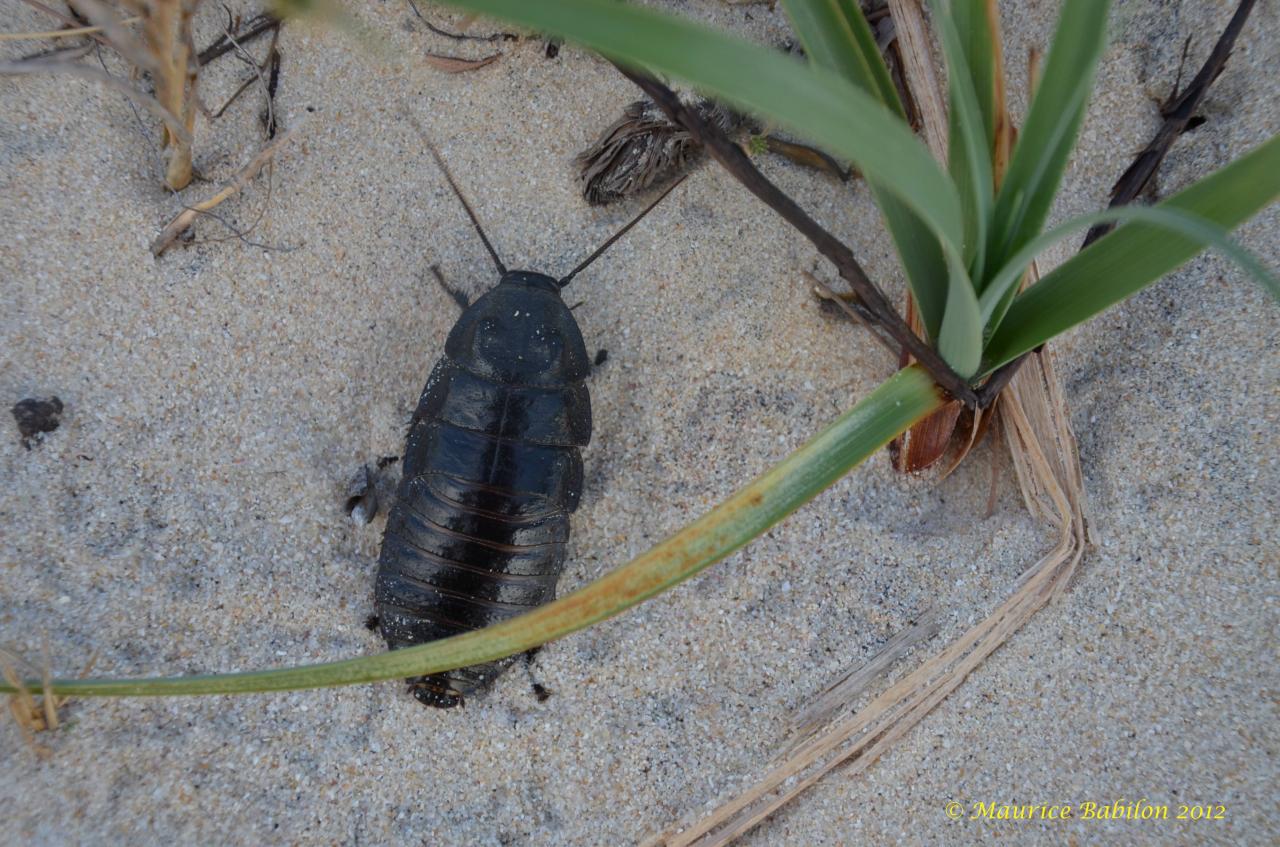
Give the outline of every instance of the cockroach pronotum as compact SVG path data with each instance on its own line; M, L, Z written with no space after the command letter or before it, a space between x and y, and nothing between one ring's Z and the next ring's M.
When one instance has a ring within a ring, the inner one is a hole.
M507 271L438 152L427 145L474 226L500 275L497 285L464 310L446 339L445 351L429 377L412 420L403 461L403 474L383 537L375 594L380 631L392 650L481 628L516 616L554 599L570 530L569 516L578 506L583 484L581 449L590 441L592 423L589 393L585 383L591 365L578 323L560 296L563 288L675 188L675 184L560 280L532 271ZM425 704L448 709L489 685L512 659L407 680L416 698Z

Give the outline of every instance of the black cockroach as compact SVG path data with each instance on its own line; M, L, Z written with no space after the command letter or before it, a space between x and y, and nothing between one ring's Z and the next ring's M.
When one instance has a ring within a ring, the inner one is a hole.
M444 353L426 383L411 424L403 461L403 476L384 532L375 595L380 631L391 649L429 642L506 620L554 599L570 530L569 515L577 508L583 484L581 449L590 441L592 422L586 378L591 365L577 321L561 298L561 289L664 198L674 185L563 278L506 269L436 150L429 149L483 242L500 275L499 283L465 310L448 335ZM413 694L425 704L449 709L489 685L511 659L408 680Z

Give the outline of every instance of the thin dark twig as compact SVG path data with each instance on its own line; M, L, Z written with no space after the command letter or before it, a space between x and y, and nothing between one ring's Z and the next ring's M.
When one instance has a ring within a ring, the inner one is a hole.
M815 221L789 197L763 175L740 148L684 104L667 86L645 75L620 67L620 71L635 83L660 107L670 120L690 132L729 173L812 242L822 255L832 262L841 276L848 282L867 309L869 323L888 334L900 347L904 347L952 397L969 406L977 404L978 396L964 379L954 372L938 354L913 332L859 265L850 249Z
M1177 72L1175 77L1175 81L1169 96L1161 106L1162 114L1167 110L1171 102L1176 98L1179 91L1181 90L1182 78L1193 37L1189 34L1184 41Z
M281 20L273 16L264 14L252 20L250 28L242 35L236 36L234 41L228 38L229 29L224 30L223 34L212 44L199 52L197 59L197 64L203 66L229 52L236 49L235 41L244 46L267 32L277 29L281 24Z
M1209 57L1185 90L1173 96L1161 112L1165 121L1151 141L1114 185L1110 207L1126 205L1139 196L1153 177L1174 142L1187 128L1211 86L1224 69L1235 42L1255 4L1255 0L1241 0L1235 13L1222 33ZM1116 227L1114 223L1095 225L1088 232L1082 246L1087 247Z
M72 61L86 56L96 46L100 48L100 44L85 43L77 46L54 48L24 55L18 58L18 62L35 61Z
M482 36L447 31L435 25L422 14L413 0L408 0L408 4L414 13L430 31L438 35L455 40L462 41L468 40L486 42L495 42L500 40L511 41L518 41L520 36L514 33L500 31L488 35Z
M259 80L256 75L246 78L236 91L217 109L213 111L206 110L205 114L208 119L213 120L221 117L230 106L252 85Z
M265 100L266 115L265 126L269 141L275 137L276 124L274 110L274 87L263 75L268 65L271 65L273 75L278 72L278 60L279 54L277 49L279 30L279 21L273 35L273 39L266 58L260 65L245 48L243 39L239 39L228 30L224 30L224 35L228 40L240 59L254 71L257 80L261 85Z
M270 63L270 70L267 87L267 112L266 131L268 140L275 138L277 131L277 124L274 103L279 81L281 62L281 55L274 41L267 58Z
M1024 354L995 370L987 381L977 390L978 400L978 407L985 409L992 405L1031 353L1038 353L1044 348L1043 344L1033 350Z
M254 83L260 81L262 73L270 63L274 72L277 64L278 54L277 46L280 31L278 27L274 32L272 42L267 55L263 62L257 65L255 73L246 79L221 107L212 112L205 110L206 117L211 120L221 117L230 106ZM269 105L274 102L275 89L273 83L278 81L273 72L272 81L268 83ZM267 139L274 138L274 123Z

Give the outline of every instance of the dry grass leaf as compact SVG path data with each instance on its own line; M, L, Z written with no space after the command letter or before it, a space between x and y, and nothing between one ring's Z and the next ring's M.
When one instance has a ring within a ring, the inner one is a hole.
M178 237L194 223L200 215L207 213L229 198L238 193L273 157L278 151L294 137L301 124L292 130L278 137L264 148L221 189L208 199L186 208L167 224L152 242L150 248L153 255L158 256L176 241Z
M501 57L502 53L498 52L488 56L477 59L471 59L430 53L424 54L424 61L433 68L448 73L460 73L475 70L487 66Z
M894 635L868 661L839 680L810 701L790 722L794 738L788 753L794 750L834 717L837 712L856 700L869 686L887 674L891 667L915 646L934 637L940 631L936 610L928 609L919 616L912 626Z
M58 710L67 704L69 698L54 696L50 691L52 677L46 644L42 666L38 669L42 683L42 693L34 696L24 682L18 667L24 666L33 670L38 670L19 656L6 650L0 649L0 676L17 691L7 698L10 713L28 745L38 757L46 757L52 753L51 749L38 741L38 733L55 730L61 725L58 716ZM87 675L93 667L96 656L91 656L82 674Z
M889 7L895 24L908 88L920 113L922 134L933 155L941 162L946 162L948 140L946 102L932 64L930 44L919 0L890 0ZM949 452L954 451L953 458L943 477L953 471L978 441L978 415L967 429L957 429L963 407L960 402L952 402L907 430L890 444L890 455L895 470L904 473L918 473L932 466ZM925 329L909 293L906 298L907 321L917 335L924 337ZM900 366L907 366L913 360L904 354L900 360Z

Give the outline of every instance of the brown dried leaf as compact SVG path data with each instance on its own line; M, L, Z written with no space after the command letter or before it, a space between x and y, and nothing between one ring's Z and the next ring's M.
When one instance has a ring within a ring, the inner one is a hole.
M475 70L491 64L503 55L500 51L491 55L477 59L473 59L429 53L424 55L424 61L433 68L448 73L460 73Z
M946 473L950 473L978 441L975 416L963 416L968 420L962 420L963 404L953 401L910 428L888 446L893 469L901 473L918 473L932 466L954 448L957 454ZM924 337L924 327L912 298L907 294L907 323L918 336ZM900 356L899 365L904 367L914 360L904 352Z
M764 139L766 147L770 152L780 155L799 165L822 171L843 181L848 181L853 172L844 168L829 155L813 147L779 138L773 135L766 135Z

